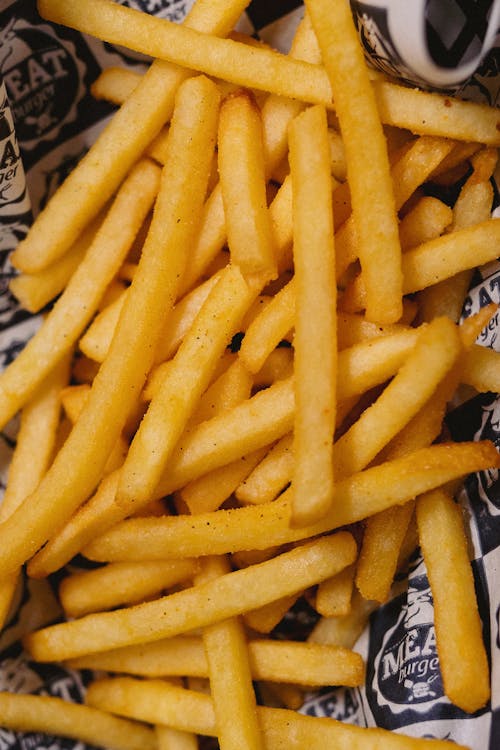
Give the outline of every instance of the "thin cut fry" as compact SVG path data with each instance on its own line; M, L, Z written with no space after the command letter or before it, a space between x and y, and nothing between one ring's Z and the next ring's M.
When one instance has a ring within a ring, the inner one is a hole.
M294 241L293 248L295 272L294 278L296 302L294 347L295 393L294 450L293 484L294 490L291 523L299 525L308 525L322 516L333 500L334 480L332 455L336 413L336 374L337 356L336 333L336 295L334 237L330 171L328 164L328 144L326 111L319 106L309 108L294 120L289 132L293 203Z
M56 364L72 347L94 314L107 286L119 269L146 215L151 208L159 187L159 169L147 160L142 160L128 177L120 190L82 263L42 326L19 355L0 376L0 424L5 425L23 405L37 386Z
M142 563L118 563L71 575L64 578L59 589L59 597L64 610L69 617L79 617L88 613L112 609L119 606L138 603L180 582L192 579L199 569L195 560L171 561L146 561Z
M335 684L358 686L364 678L364 667L361 655L346 648L301 642L258 638L247 642L252 675L255 680L294 683L314 686ZM152 677L189 676L208 677L208 666L201 638L193 636L178 636L172 638L136 646L132 646L70 660L69 666L78 669L90 669Z
M242 92L227 98L222 104L219 119L218 142L218 165L229 249L232 262L240 267L244 276L260 272L267 282L276 276L276 264L270 220L266 200L266 186L261 115L258 107L248 92Z
M130 519L118 525L86 548L85 553L90 558L102 561L144 559L145 555L150 559L218 554L240 550L262 549L310 537L360 520L394 505L403 504L419 494L482 467L498 466L500 462L496 449L488 441L473 443L442 444L415 451L408 455L370 468L338 482L336 488L337 502L320 522L308 527L293 529L289 527L290 490L271 503L192 516L181 516L156 519ZM210 538L206 536L207 522L210 526Z
M374 95L369 79L349 5L342 0L307 0L306 5L315 30L331 85L345 149L349 184L360 259L367 293L366 307L368 319L382 323L394 323L402 316L402 283L401 258L396 211L386 145Z
M78 506L88 498L100 479L107 459L143 384L152 362L155 342L159 336L164 318L174 301L177 281L184 265L188 249L205 192L215 134L218 105L218 93L214 84L203 78L187 79L179 92L170 134L171 144L171 157L163 172L162 181L153 219L137 271L131 286L110 353L95 379L86 407L35 493L0 527L0 540L3 536L1 561L7 571L27 560L71 515Z
M94 614L37 631L26 636L25 645L36 660L68 659L88 653L154 640L182 633L232 617L296 591L300 591L329 577L354 561L356 550L355 542L349 532L340 532L334 535L307 543L268 561L220 576L216 579L147 603L113 612Z
M218 359L223 354L253 298L253 294L245 282L238 268L230 265L223 273L215 286L211 291L156 391L140 426L130 446L122 471L118 491L118 502L133 503L137 508L151 499L172 451L195 407L196 402L207 387Z
M87 699L89 703L102 709L154 723L161 719L170 726L215 737L217 733L213 705L210 697L159 681L141 681L131 678L122 677L95 681L89 688ZM326 747L343 747L378 750L467 750L462 746L453 744L443 740L419 739L378 728L367 729L328 718L312 717L289 710L259 707L258 713L267 748L274 750L285 748L292 750L303 750L306 746L312 750L322 750Z
M460 507L442 490L436 490L417 499L417 517L419 536L433 598L437 648L445 693L451 701L467 712L472 713L484 706L490 695L489 667L482 637L482 626L477 607L473 576L468 555L467 544Z
M233 617L203 628L202 636L207 661L211 695L214 702L218 738L221 748L228 750L258 750L264 746L257 715L256 697L253 686L245 630L239 617ZM229 573L230 567L228 560L223 557L210 557L203 560L201 572L195 577L195 584L207 583ZM234 716L238 716L238 722L234 721Z

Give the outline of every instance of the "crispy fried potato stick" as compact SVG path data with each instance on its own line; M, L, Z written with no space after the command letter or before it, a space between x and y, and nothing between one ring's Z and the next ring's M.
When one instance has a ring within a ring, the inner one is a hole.
M336 292L334 234L326 111L319 105L306 109L290 125L289 136L293 202L293 253L295 270L294 287L296 296L294 350L295 393L293 499L291 523L298 525L309 525L322 516L332 503L334 490L333 443L336 415L337 348L336 337Z
M289 710L258 707L259 720L268 750L303 750L307 747L311 750L322 750L326 747L349 748L353 750L466 750L466 748L444 740L413 738L379 728L363 728L328 718L312 717ZM94 682L89 688L87 700L91 705L126 716L130 716L153 723L161 719L170 726L213 736L217 734L213 704L210 698L194 691L169 685L160 681L141 681L131 678L122 677Z
M200 568L196 560L176 560L147 561L136 563L118 563L105 566L89 571L75 573L64 578L59 588L59 597L65 613L70 617L80 617L91 612L97 612L112 609L120 606L138 603L180 582L192 579Z
M82 262L63 293L35 335L29 341L21 353L0 376L0 424L5 425L23 405L43 379L64 355L70 350L93 316L108 285L116 274L126 256L143 221L152 206L159 188L160 169L148 160L141 160L124 182Z
M266 186L262 126L260 111L253 97L245 91L230 96L223 101L220 112L218 135L218 166L228 242L232 262L240 267L244 276L255 273L263 274L268 282L277 275L273 238L266 198Z
M362 656L347 648L300 642L258 638L247 643L253 679L258 680L303 684L309 686L334 685L359 686L364 678L364 666ZM68 665L77 669L92 669L150 677L190 676L199 677L208 677L208 666L201 638L194 636L179 636L137 646L132 646L70 660Z
M334 535L308 542L270 560L244 569L225 574L212 581L197 585L151 602L111 612L95 614L40 630L27 635L25 645L36 660L68 659L89 653L156 640L175 635L224 620L263 605L281 597L307 588L331 576L354 561L357 549L352 536L347 532L340 532Z
M155 344L161 332L163 322L175 299L177 281L186 261L187 254L204 198L215 137L219 98L216 86L204 77L187 79L179 91L170 134L170 158L162 173L162 183L151 225L111 350L94 381L86 407L38 488L0 528L1 549L0 566L5 570L12 570L25 561L64 524L80 504L89 497L101 478L106 461L133 407L153 360Z
M55 448L61 409L60 398L61 389L68 383L70 364L70 359L68 355L54 369L39 388L33 398L22 410L20 426L17 436L16 444L9 468L7 483L0 508L0 520L5 520L34 491L50 464ZM8 615L17 584L20 570L12 572L9 576L0 578L0 629L2 629Z
M39 695L15 694L2 691L0 695L0 710L3 728L21 732L38 732L70 738L91 745L105 746L117 750L156 750L156 742L153 730L143 724L114 716L106 711L67 701L59 698Z
M402 259L404 279L403 292L409 294L418 291L450 277L460 272L494 260L497 256L497 250L500 237L500 219L492 218L478 224L446 234L422 244L404 253ZM347 311L356 312L364 308L366 297L362 277L358 276L342 299L342 305Z
M222 273L217 283L211 291L157 388L147 411L131 443L122 471L118 491L118 503L141 505L151 499L170 456L200 397L208 386L217 362L230 342L244 314L253 300L254 294L246 283L238 267L231 264Z
M38 312L62 292L84 258L87 251L91 245L104 216L104 211L102 216L100 215L88 225L65 255L38 273L30 274L20 274L12 279L9 284L9 289L25 309L32 313Z
M211 695L213 700L217 726L218 739L221 750L260 750L264 746L257 715L257 708L255 692L253 686L245 629L240 618L236 616L204 627L202 633L202 637L207 661ZM195 584L202 584L214 581L231 571L229 561L224 556L204 558L201 570L195 579Z
M500 464L498 453L492 444L488 441L475 443L441 444L415 451L406 456L371 467L338 482L336 489L338 500L324 519L311 526L298 529L289 528L290 489L273 503L228 510L221 510L208 514L150 519L138 518L124 521L85 548L85 554L92 559L103 561L144 559L146 554L151 559L169 557L189 557L207 554L222 554L239 550L257 550L306 538L358 521L394 505L401 505L419 494L469 472ZM207 537L207 522L211 536Z
M447 318L437 318L421 331L414 349L391 382L373 404L365 410L359 418L336 443L333 454L335 466L339 476L346 476L367 466L387 443L419 412L435 390L438 385L446 376L456 362L463 350L457 326Z
M434 617L436 632L436 643L445 693L453 703L469 713L473 713L485 705L490 696L489 666L482 635L482 625L478 611L473 576L468 553L468 546L461 509L443 490L438 489L417 498L417 519L420 542L426 566L434 604Z
M131 168L171 115L177 89L189 72L160 61L155 60L132 95L115 115L77 167L71 173L37 218L28 236L20 243L11 257L18 267L27 271L39 270L61 256L112 195ZM184 23L205 33L212 33L224 36L230 32L248 3L248 0L196 0Z
M223 36L233 27L246 5L243 1L229 8L222 2L222 12L227 11L226 17L219 18L220 6L203 8L196 5L179 33L177 24L170 24L164 20L115 5L108 0L86 0L85 6L68 5L64 0L40 0L40 13L50 20L77 27L97 36L105 37L100 32L105 27L109 41L143 51L155 57L172 59L175 55L179 63L249 88L261 88L310 103L332 104L331 88L325 71L318 65L304 65L266 49L257 49L237 41L209 39L210 32ZM415 133L441 136L496 145L500 145L500 137L497 126L499 119L496 108L458 100L437 94L431 94L381 81L373 81L383 123L407 129ZM161 90L151 92L151 101L164 102ZM203 34L191 33L195 28ZM208 19L206 14L210 9L212 13ZM143 33L139 44L139 31Z
M402 315L402 284L401 257L396 210L386 144L373 90L370 83L362 51L349 6L344 0L305 0L322 53L323 60L330 81L344 144L355 228L366 293L366 315L369 320L382 323L395 323Z

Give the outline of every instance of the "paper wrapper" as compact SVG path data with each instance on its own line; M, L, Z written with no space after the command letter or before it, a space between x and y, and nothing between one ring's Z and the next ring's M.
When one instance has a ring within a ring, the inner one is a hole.
M121 64L141 72L148 62L138 55L44 22L37 14L33 0L0 0L0 71L5 85L0 84L0 253L2 272L0 307L0 364L6 367L38 325L39 318L29 316L8 293L8 281L12 274L7 255L28 230L31 214L38 212L96 137L113 108L90 97L89 86L103 68ZM363 726L380 726L414 736L451 739L477 750L497 750L500 744L500 484L496 471L468 477L461 498L469 517L478 600L492 672L492 703L471 717L452 705L444 696L435 642L432 598L422 557L417 553L411 561L408 573L408 586L394 587L399 593L371 616L370 624L354 647L366 658L367 678L364 689L326 688L309 696L301 710L314 716L328 716ZM417 85L451 90L456 94L497 104L500 56L491 27L496 24L498 2L480 10L471 2L469 17L464 13L466 3L450 0L405 3L376 0L353 3L364 48L377 68ZM31 663L19 646L19 637L28 629L51 622L60 616L52 589L57 582L22 581L8 625L0 639L0 690L54 695L81 701L87 674L79 675L55 665ZM286 53L303 9L300 3L293 0L272 3L262 0L252 3L240 22L240 29L254 34ZM449 428L455 440L490 438L500 447L500 401L496 394L480 394L449 415ZM500 303L500 266L496 263L477 271L463 313L466 317L488 302ZM39 735L20 735L0 728L0 749L84 749L82 743ZM191 0L130 0L125 4L179 22L192 5ZM282 623L281 633L305 638L316 617L306 607ZM15 442L16 420L1 434L0 479L5 486L8 463ZM481 344L500 350L498 314L479 338ZM401 5L409 12L410 5L428 13L417 31L401 13ZM408 26L421 49L413 58L408 42ZM438 67L446 78L435 78Z

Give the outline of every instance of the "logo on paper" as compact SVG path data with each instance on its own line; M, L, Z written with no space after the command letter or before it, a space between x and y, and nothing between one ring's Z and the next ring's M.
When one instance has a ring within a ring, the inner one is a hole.
M62 125L76 118L76 105L84 93L78 62L70 42L61 43L50 26L31 26L22 19L13 19L12 23L0 32L0 68L3 76L19 142L26 148L33 148L42 137L55 137Z
M138 10L145 12L151 15L165 18L174 22L181 22L187 14L192 5L194 0L120 0L120 4Z

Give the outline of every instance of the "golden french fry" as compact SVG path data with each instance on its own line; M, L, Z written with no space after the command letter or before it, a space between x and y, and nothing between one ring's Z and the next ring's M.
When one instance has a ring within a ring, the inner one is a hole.
M255 680L303 684L308 686L333 685L349 685L356 686L362 683L364 675L364 666L361 656L347 648L320 644L259 638L248 642L248 650L252 675ZM89 669L151 677L189 676L205 677L209 674L205 652L201 638L194 636L178 636L172 638L136 646L132 646L70 660L68 665L77 669Z
M404 279L403 289L405 294L410 294L449 278L462 271L474 268L495 259L498 239L500 235L500 219L492 218L474 225L430 240L404 253L402 259ZM363 309L366 303L366 295L362 278L359 275L341 299L345 311L356 312Z
M180 491L180 495L193 515L218 509L245 480L247 476L259 463L267 452L268 448L264 447L231 463L214 470L186 485Z
M387 443L417 414L455 363L463 350L457 326L447 318L437 318L421 331L414 349L389 385L384 390L380 396L336 442L333 453L334 465L339 476L346 476L367 466Z
M354 561L356 550L355 542L348 532L339 533L307 543L268 561L223 575L213 581L197 585L151 602L112 612L94 614L37 631L28 635L24 643L33 657L39 661L71 658L88 653L164 638L211 624L256 608L295 591L300 591L329 577ZM202 516L193 516L193 520Z
M109 712L54 697L42 695L16 694L1 691L0 696L0 709L3 728L21 732L39 732L65 737L93 745L105 745L121 750L156 750L156 742L153 730L141 723L113 716Z
M152 205L159 187L159 169L148 161L143 159L126 179L95 237L85 258L72 278L65 291L45 320L43 325L31 339L21 353L0 376L0 424L4 425L23 405L37 386L57 363L72 347L92 317L107 286L119 269L145 217Z
M387 151L374 93L370 83L349 6L341 0L307 0L306 5L316 33L332 89L336 113L339 119L344 144L358 250L367 292L367 318L376 322L393 324L401 317L402 293L401 255L394 198ZM356 108L351 107L356 98Z
M373 611L378 607L378 603L364 599L355 587L352 593L350 613L343 615L322 617L314 627L308 637L308 643L334 646L349 649L354 648L356 642L364 630Z
M118 67L112 66L102 70L97 79L91 84L90 91L93 97L97 99L102 99L120 105L132 94L142 79L142 75L124 67Z
M174 302L177 279L184 265L195 222L199 214L205 192L215 132L218 107L218 93L214 85L205 78L193 78L186 81L180 89L170 131L171 157L163 172L162 183L153 219L143 251L138 270L131 285L111 351L94 381L87 405L49 470L35 492L0 528L0 537L5 536L1 561L7 571L27 560L71 515L82 502L89 497L102 475L102 470L141 388L152 363L155 342L159 336L165 315ZM17 528L16 534L10 533L13 525Z
M289 434L280 439L239 486L236 490L236 496L242 504L258 504L272 501L289 482L293 471L293 435Z
M197 401L208 385L217 362L230 342L244 313L248 308L254 296L237 267L230 264L222 273L217 283L210 292L191 328L186 335L155 393L141 424L132 441L122 470L118 490L118 503L130 503L137 508L151 499L174 447L195 407Z
M247 91L228 97L223 103L220 111L218 137L218 164L228 243L232 262L240 267L244 275L260 273L267 282L277 275L272 230L266 200L266 187L261 115L256 103Z
M91 612L97 612L112 609L122 605L136 604L180 582L192 579L198 570L197 562L193 560L165 561L147 561L139 563L116 563L89 571L76 573L64 578L59 589L59 597L65 613L70 617L80 617Z
M62 292L82 261L93 240L104 216L100 216L88 225L65 255L40 272L32 274L21 273L10 281L9 288L24 308L33 313L38 312Z
M393 189L395 208L399 211L410 197L432 172L450 152L453 146L450 141L440 138L421 137L409 146L405 147L400 157L391 167L391 178ZM359 242L354 217L352 215L336 234L337 258L337 278L340 279L350 264L358 258L359 252Z
M50 464L56 445L57 432L60 418L60 390L67 384L69 376L69 357L65 357L40 386L32 400L22 410L20 426L17 436L16 444L9 468L7 483L0 508L0 521L9 517L24 500L28 496L33 492ZM15 569L6 577L0 577L0 629L5 624L17 585L20 571Z
M460 507L442 490L436 490L417 499L417 519L420 542L425 561L434 604L434 617L436 633L436 643L445 693L451 701L471 714L485 705L490 695L489 667L482 637L482 627L477 605L473 577L468 554L468 546Z
M328 163L328 143L326 110L319 106L308 108L291 123L289 134L293 203L294 240L293 249L295 271L294 284L296 302L294 348L295 394L294 451L293 484L294 488L291 523L299 525L308 525L322 516L333 500L334 478L332 457L336 412L336 371L337 357L336 334L336 295L334 237L330 171Z
M256 695L254 691L245 632L242 622L238 617L232 617L204 627L202 637L206 655L210 685L210 691L214 705L219 743L226 748L236 750L243 748L258 750L264 746L257 715ZM195 579L195 584L208 583L228 574L231 568L227 559L223 557L208 557L202 563L202 568ZM238 722L234 721L234 716L238 716Z
M295 292L296 284L293 278L272 299L268 305L254 319L247 329L238 354L241 360L251 373L256 373L261 369L269 355L286 336L294 326L295 320Z
M272 503L191 516L168 517L155 519L130 519L118 525L86 548L84 553L92 559L103 561L144 559L145 555L150 559L170 557L189 557L208 554L221 554L238 550L257 550L306 538L358 521L394 505L401 505L419 494L475 470L499 465L500 461L497 451L489 441L473 443L441 444L414 451L408 455L371 467L338 482L335 492L338 500L324 519L311 526L296 529L289 526L290 500L291 489ZM207 522L210 526L210 538L206 534Z
M96 681L89 686L86 700L90 704L105 710L153 723L161 719L170 726L186 731L193 731L210 736L216 736L217 732L213 704L209 696L154 680L141 681L131 678L122 677ZM374 750L467 750L464 746L456 745L444 740L414 738L386 730L375 728L366 729L329 718L312 717L289 710L258 707L259 722L269 750L279 750L284 747L294 750L300 750L306 747L317 750L327 747L341 746Z
M243 615L243 619L247 627L256 632L266 634L271 632L285 616L302 594L304 592L297 592L299 593L283 597L263 606L248 612Z
M403 252L441 235L451 225L453 218L453 212L451 208L437 198L430 196L423 196L404 217L401 221L399 227L400 240Z
M323 582L318 586L314 603L315 610L323 616L328 617L347 615L350 613L353 588L353 582L356 566L349 566L334 577Z

